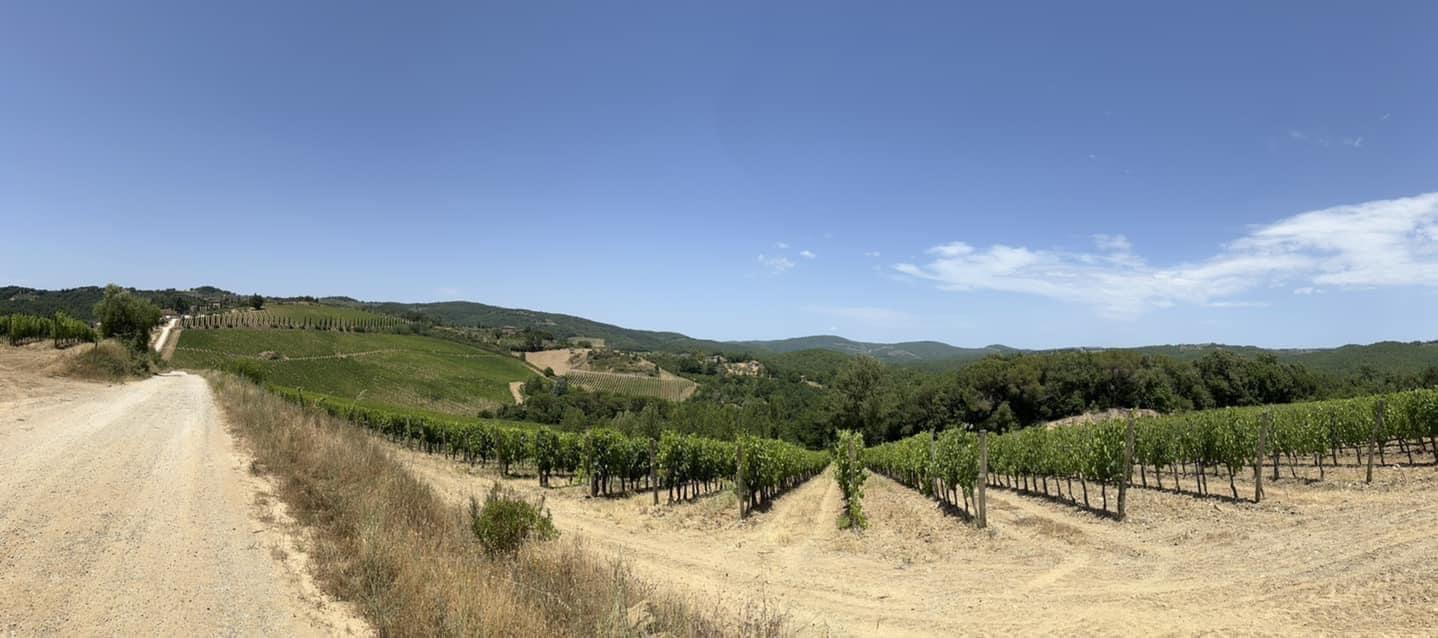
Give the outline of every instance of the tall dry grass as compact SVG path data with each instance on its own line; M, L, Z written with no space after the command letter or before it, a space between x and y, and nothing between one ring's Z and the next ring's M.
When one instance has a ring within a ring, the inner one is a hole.
M136 355L118 340L108 339L89 345L75 346L55 367L54 372L61 376L96 381L102 381L115 383L137 378L143 378L151 375L157 366L153 358L148 353Z
M280 493L298 519L314 531L311 552L317 579L335 597L354 602L380 635L407 636L768 636L786 634L783 616L766 607L702 609L634 578L621 562L600 560L576 540L568 539L527 547L511 560L486 559L461 508L449 504L407 470L379 442L353 426L323 414L293 406L250 383L226 374L207 373L221 405L256 459L256 469L274 476Z

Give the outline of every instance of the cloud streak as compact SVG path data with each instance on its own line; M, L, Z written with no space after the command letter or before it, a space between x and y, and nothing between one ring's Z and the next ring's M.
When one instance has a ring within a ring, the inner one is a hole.
M764 253L757 256L757 262L763 267L774 274L778 274L793 268L796 264L791 260L782 256L766 256Z
M1255 303L1232 298L1261 287L1293 285L1303 289L1414 286L1438 286L1438 192L1407 198L1369 202L1302 213L1253 230L1228 244L1204 261L1159 267L1136 255L1130 242L1121 235L1094 235L1094 248L1080 253L997 244L981 250L957 241L930 247L928 263L902 263L892 266L897 272L951 291L998 291L1034 295L1093 306L1102 315L1118 318L1134 318L1150 310L1184 304L1217 307L1251 307Z

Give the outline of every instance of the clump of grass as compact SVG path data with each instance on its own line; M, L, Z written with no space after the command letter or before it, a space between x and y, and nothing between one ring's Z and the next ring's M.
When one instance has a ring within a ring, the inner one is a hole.
M499 482L495 482L482 505L474 496L470 496L469 511L472 531L483 547L486 554L493 558L513 556L527 541L547 541L559 537L550 515L544 508L542 502L536 505L530 503L511 490L504 489Z
M104 340L89 348L81 347L79 351L65 358L59 365L57 372L60 376L107 382L118 382L151 375L158 365L148 353L136 354L118 340Z
M209 378L229 419L263 468L276 478L279 494L300 522L312 528L312 563L318 581L335 597L354 603L381 636L629 636L662 634L679 637L784 634L785 617L766 608L699 610L687 601L635 579L622 564L598 561L576 541L525 544L504 559L491 558L473 531L474 518L457 506L446 503L432 488L415 477L378 441L357 428L316 411L293 406L257 386L229 375L211 373Z

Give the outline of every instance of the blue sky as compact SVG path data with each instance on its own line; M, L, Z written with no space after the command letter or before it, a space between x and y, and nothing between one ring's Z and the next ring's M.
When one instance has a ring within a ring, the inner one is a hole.
M1437 5L1430 3L1017 3L998 9L943 3L156 3L8 2L0 5L0 223L10 233L0 254L0 282L51 288L113 281L139 287L215 285L236 290L416 301L458 299L576 314L619 324L726 340L832 333L868 340L938 339L959 345L1123 345L1213 341L1287 347L1438 338L1438 198L1438 156Z

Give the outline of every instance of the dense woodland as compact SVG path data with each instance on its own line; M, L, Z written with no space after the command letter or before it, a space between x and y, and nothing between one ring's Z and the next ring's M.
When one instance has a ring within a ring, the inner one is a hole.
M579 428L592 421L612 421L625 430L651 428L658 421L678 430L724 437L743 432L783 438L815 447L829 444L840 429L862 432L869 443L896 440L924 430L963 427L1004 431L1095 410L1135 407L1173 413L1219 407L1248 406L1360 395L1438 385L1438 366L1413 374L1368 372L1342 377L1317 373L1267 354L1251 357L1216 350L1190 362L1128 351L1072 352L991 356L955 372L933 373L880 363L877 359L817 351L809 351L762 358L770 374L761 377L725 376L703 356L652 355L660 365L701 382L701 389L694 399L682 404L580 391L538 378L530 383L526 405L506 407L499 415Z

